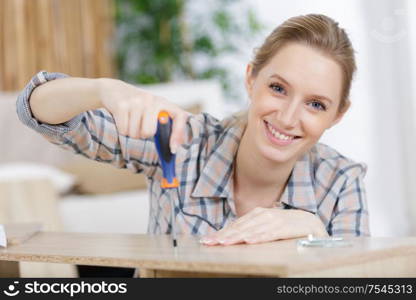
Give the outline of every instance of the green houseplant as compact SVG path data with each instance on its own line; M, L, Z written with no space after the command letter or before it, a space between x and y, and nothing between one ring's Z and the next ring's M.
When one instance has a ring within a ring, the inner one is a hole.
M117 42L117 63L120 78L127 81L141 84L165 82L181 79L219 79L226 93L233 95L229 71L223 65L220 58L225 55L233 55L239 52L239 46L242 40L248 41L263 28L258 21L252 9L242 5L241 0L214 0L204 1L192 0L116 0Z

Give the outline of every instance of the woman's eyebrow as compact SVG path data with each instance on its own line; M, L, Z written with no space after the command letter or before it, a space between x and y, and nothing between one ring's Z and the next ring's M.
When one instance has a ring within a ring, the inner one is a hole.
M329 102L329 103L333 103L333 100L325 96L319 95L312 95L309 97L320 100L325 100Z
M271 75L270 78L274 78L278 79L288 86L291 87L291 84L281 76L279 74L275 73ZM325 100L329 102L329 103L333 103L334 101L328 97L321 95L314 94L309 97L311 97L316 99Z
M278 79L288 86L291 87L290 83L282 77L276 73L274 74L273 74L269 77L272 78L276 78Z

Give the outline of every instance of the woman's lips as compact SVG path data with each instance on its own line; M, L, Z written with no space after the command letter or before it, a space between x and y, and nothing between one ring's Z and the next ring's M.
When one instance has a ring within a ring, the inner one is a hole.
M280 146L286 146L292 144L297 139L299 139L299 137L295 137L290 139L286 139L286 140L278 138L270 131L268 123L265 120L264 122L266 133L267 138L274 144Z

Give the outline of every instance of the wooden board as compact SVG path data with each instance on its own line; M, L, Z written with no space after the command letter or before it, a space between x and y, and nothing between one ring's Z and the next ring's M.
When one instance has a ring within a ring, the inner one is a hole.
M42 223L24 223L10 224L11 223L4 225L7 239L8 247L10 246L17 245L21 244L28 240L36 234L41 231L42 227Z
M351 239L352 246L341 248L297 248L295 240L282 241L255 245L237 245L225 247L220 246L210 247L201 245L195 237L179 237L177 248L172 248L171 237L127 234L111 234L40 232L24 243L0 250L0 260L15 261L29 261L125 267L137 267L143 270L143 274L149 276L173 276L177 272L184 274L227 274L241 276L295 277L299 276L358 277L362 276L377 277L416 277L416 238L357 238Z

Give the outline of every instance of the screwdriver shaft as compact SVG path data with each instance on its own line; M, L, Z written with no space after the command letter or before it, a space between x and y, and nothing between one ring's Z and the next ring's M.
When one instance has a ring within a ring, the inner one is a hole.
M171 196L171 227L172 231L173 247L176 247L177 245L177 241L176 222L176 214L175 209L174 200ZM178 202L180 198L178 197L180 196L178 188L176 188Z

